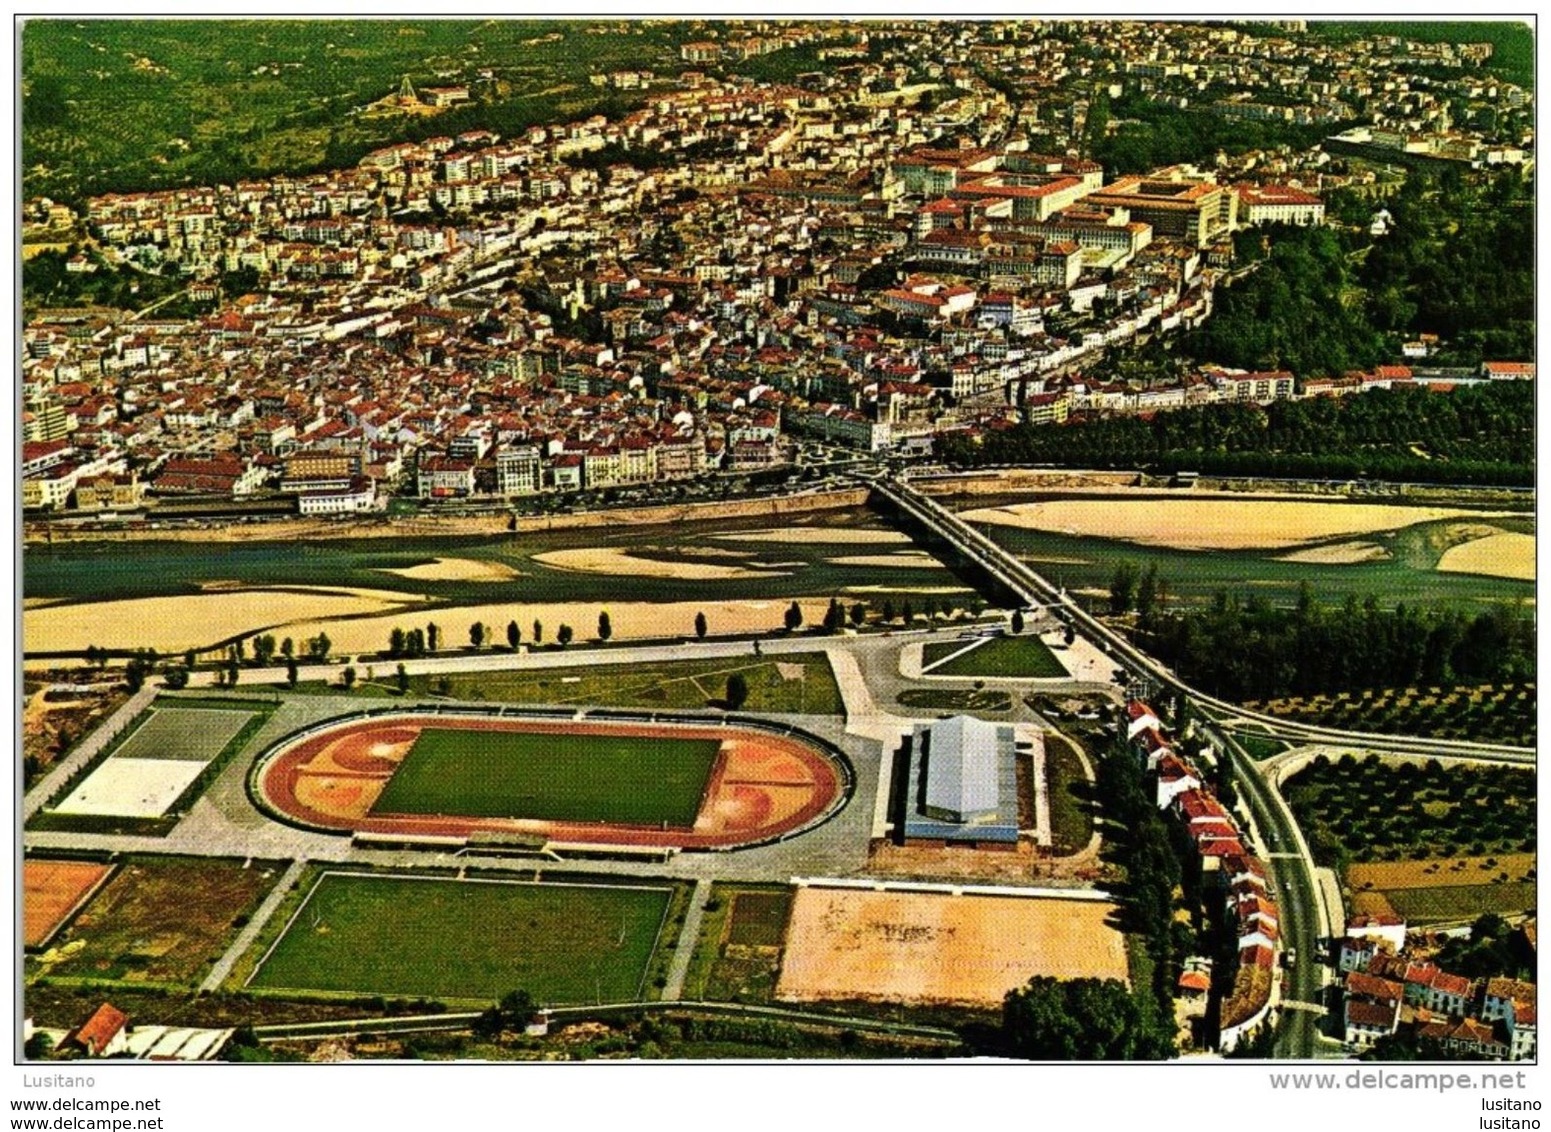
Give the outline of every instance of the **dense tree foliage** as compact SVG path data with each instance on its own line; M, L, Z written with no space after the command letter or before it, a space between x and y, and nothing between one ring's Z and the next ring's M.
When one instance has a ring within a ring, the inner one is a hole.
M1351 861L1434 858L1427 868L1444 887L1469 884L1516 885L1529 889L1527 906L1533 905L1533 870L1520 859L1498 859L1534 851L1536 832L1536 783L1533 769L1502 766L1444 768L1438 761L1393 763L1377 758L1356 759L1349 754L1333 760L1320 754L1284 782L1284 793L1306 835L1316 862L1343 872ZM1517 897L1505 886L1492 896L1498 907L1512 908ZM1443 858L1476 858L1448 863Z
M1147 1024L1135 996L1119 980L1086 978L1065 981L1038 975L1025 986L1009 992L1004 1004L1003 1035L1012 1053L1033 1060L1071 1061L1078 1060L1130 1061L1167 1059L1174 1052L1168 1035Z
M1268 257L1246 278L1217 292L1213 314L1206 324L1183 340L1184 349L1200 358L1249 370L1290 370L1297 376L1333 375L1370 367L1391 355L1385 340L1375 329L1363 309L1348 256L1337 233L1325 226L1291 231L1273 245Z
M680 69L675 28L665 24L606 29L540 20L97 20L31 20L22 35L23 149L28 191L76 203L90 194L154 189L348 166L376 146L484 128L512 137L529 127L599 113L616 118L640 103L643 93L599 91L586 83L588 73L645 66L665 75ZM461 81L470 85L471 102L437 115L361 114L366 105L395 92L406 74L416 86Z
M1367 311L1374 326L1383 331L1436 334L1455 348L1489 360L1528 359L1534 356L1535 314L1535 238L1533 188L1512 168L1490 178L1467 178L1452 169L1434 177L1415 173L1385 206L1394 218L1390 230L1369 248L1357 276L1367 291Z
M1115 889L1121 900L1122 927L1137 937L1150 959L1153 982L1133 989L1148 1043L1159 1052L1144 1056L1169 1056L1172 1052L1173 989L1184 952L1174 930L1175 894L1182 882L1182 868L1168 829L1145 790L1138 762L1125 743L1118 743L1098 759L1094 791L1105 826L1105 839L1113 862L1123 868L1126 880Z
M1229 118L1205 109L1180 109L1131 91L1106 106L1101 98L1089 110L1090 119L1098 106L1104 116L1120 120L1119 128L1103 137L1091 130L1089 155L1104 166L1107 176L1145 171L1165 165L1210 162L1218 153L1237 154L1254 149L1272 149L1286 144L1303 150L1339 128L1330 124L1301 126L1271 121L1253 121Z
M69 271L68 264L74 252L43 251L26 259L23 266L23 284L28 301L47 306L95 305L123 309L140 309L178 293L187 287L188 279L173 271L166 272L142 270L129 266L114 266L100 259L93 259L93 271ZM209 303L199 309L208 309Z
M1451 938L1445 941L1435 960L1444 970L1470 978L1486 978L1497 976L1533 979L1536 966L1534 950L1530 948L1524 935L1514 929L1499 915L1489 912L1476 919L1467 938Z
M1471 616L1454 610L1397 606L1382 610L1373 596L1360 604L1352 595L1340 607L1321 607L1305 593L1294 608L1274 607L1258 594L1245 599L1221 591L1209 609L1178 611L1156 617L1143 645L1192 685L1226 699L1258 699L1354 689L1533 680L1535 670L1535 627L1533 621L1516 608L1498 607Z
M945 438L941 446L945 460L959 465L1034 464L1096 468L1145 468L1159 471L1196 470L1205 473L1484 484L1532 484L1534 391L1530 382L1500 382L1441 393L1418 389L1380 389L1346 397L1273 402L1269 407L1241 404L1208 405L1152 415L1104 417L1065 424L1026 424L976 440Z

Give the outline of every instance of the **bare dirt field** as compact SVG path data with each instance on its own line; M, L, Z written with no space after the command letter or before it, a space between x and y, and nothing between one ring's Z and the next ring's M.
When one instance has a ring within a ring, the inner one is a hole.
M1105 902L1047 898L800 887L794 899L776 998L787 1001L862 999L915 1004L934 1003L993 1008L1001 1004L1006 993L1037 975L1128 979L1123 935L1106 922L1116 908Z
M113 866L96 862L29 859L23 863L23 942L26 947L41 947L97 889L113 871Z
M1032 837L1021 838L1013 851L979 852L882 842L869 849L868 872L904 879L959 880L983 884L1036 882L1044 886L1061 887L1090 886L1105 879L1106 867L1096 853L1083 852L1067 857L1041 857Z
M437 558L432 562L399 569L386 569L382 572L416 580L447 581L501 582L522 576L520 572L502 563L490 561L456 558Z
M553 568L591 573L690 580L727 580L779 576L771 572L709 562L679 561L664 561L635 555L624 549L612 547L570 549L539 553L533 556L534 560Z
M1521 533L1500 532L1452 547L1444 552L1437 565L1438 571L1465 573L1526 580L1535 580L1536 546L1535 536Z
M79 651L91 646L129 648L151 647L165 653L204 647L239 634L325 617L409 610L421 602L412 594L341 587L336 589L261 589L83 603L23 610L23 642L27 652Z
M1465 517L1479 519L1510 517L1511 512L1473 512L1451 507L1425 507L1259 498L1173 498L1162 504L1155 498L1119 499L1065 499L972 510L959 514L963 520L1074 535L1118 539L1145 545L1191 550L1289 549L1316 540L1396 530L1426 522Z
M80 691L70 691L67 699L50 701L46 685L39 687L24 698L22 716L23 754L32 776L45 772L68 746L128 699L128 692L117 680L80 687ZM66 671L42 671L29 674L29 689L33 678L70 680L76 674Z

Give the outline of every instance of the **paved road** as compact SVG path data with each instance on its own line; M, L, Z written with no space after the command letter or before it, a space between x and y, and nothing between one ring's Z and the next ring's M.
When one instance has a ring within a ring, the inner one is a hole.
M1301 833L1281 796L1258 774L1253 762L1235 743L1225 742L1218 746L1233 762L1240 791L1262 840L1263 857L1275 887L1283 947L1296 947L1300 958L1288 974L1287 997L1304 1002L1320 1002L1323 983L1320 940L1331 935L1331 925L1313 874L1313 863ZM1315 1056L1319 1017L1305 1010L1283 1011L1275 1047L1277 1057L1305 1059Z
M695 883L661 997L664 1001L675 1001L681 998L688 969L699 935L700 926L705 910L705 906L711 895L711 881L701 877Z
M216 963L199 988L201 994L218 991L236 963L252 944L302 875L307 865L306 859L298 859L291 864L244 926L227 950Z

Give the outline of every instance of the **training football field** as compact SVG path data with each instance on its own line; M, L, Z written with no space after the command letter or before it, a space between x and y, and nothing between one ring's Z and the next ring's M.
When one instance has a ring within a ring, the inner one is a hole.
M322 877L256 970L248 985L259 988L327 991L371 995L494 1001L512 990L525 990L542 1004L639 1001L671 895L669 888L519 883L333 873Z

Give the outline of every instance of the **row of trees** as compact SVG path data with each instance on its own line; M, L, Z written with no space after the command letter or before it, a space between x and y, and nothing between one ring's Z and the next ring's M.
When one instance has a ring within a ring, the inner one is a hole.
M1365 688L1521 682L1535 679L1535 625L1522 610L1499 605L1470 616L1457 610L1411 606L1402 603L1384 610L1373 595L1360 602L1350 594L1339 608L1317 605L1305 584L1293 608L1273 607L1261 594L1244 598L1221 590L1207 609L1174 611L1153 618L1140 643L1189 682L1227 699L1258 699Z
M1379 389L1347 397L1274 402L1270 405L1222 404L1179 409L1147 418L1114 416L1060 424L1025 424L975 440L944 438L943 456L959 465L1031 464L1102 468L1152 468L1160 471L1195 470L1207 473L1332 479L1365 478L1402 481L1529 485L1534 479L1534 390L1531 382L1498 382L1439 393L1421 389Z

